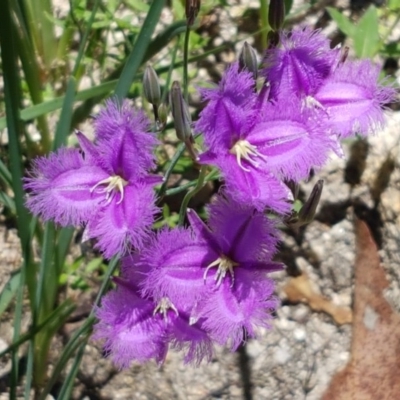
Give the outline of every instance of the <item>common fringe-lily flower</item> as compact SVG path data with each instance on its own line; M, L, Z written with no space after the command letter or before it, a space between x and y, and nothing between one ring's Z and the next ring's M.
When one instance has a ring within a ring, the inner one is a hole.
M170 347L176 350L185 352L184 362L198 365L203 359L210 361L213 353L212 341L201 325L200 321L194 324L189 324L189 315L183 310L177 308L166 296L156 300L142 295L139 286L145 275L145 269L132 268L131 264L137 256L133 255L124 258L122 272L122 277L114 279L118 287L103 298L101 307L96 310L96 315L99 321L94 328L94 339L100 339L105 340L104 348L115 364L121 368L127 368L134 361L141 363L154 359L160 365L164 360Z
M86 238L97 238L97 245L107 258L124 252L132 246L139 247L151 226L156 209L153 187L161 179L148 173L148 169L154 166L153 150L156 143L155 138L147 131L148 123L144 116L133 109L125 102L121 105L115 102L109 101L96 120L96 143L92 143L82 133L77 132L80 149L61 149L47 157L43 157L34 161L31 176L25 179L25 188L30 191L26 206L35 214L41 216L46 220L53 219L62 226L86 224Z
M279 104L286 103L287 98L297 98L301 101L303 109L312 109L318 112L317 118L324 121L329 131L339 137L346 137L356 134L366 135L375 132L382 127L384 121L383 106L396 98L396 90L392 87L384 86L378 83L380 68L368 60L356 61L342 60L342 55L339 47L331 49L329 40L319 31L314 31L309 28L301 28L288 32L282 32L280 40L280 47L268 50L264 62L265 67L263 73L270 85L269 99Z
M201 326L217 344L229 344L233 351L248 337L256 336L256 327L269 327L270 312L277 307L277 302L272 296L274 285L272 280L267 277L267 273L281 269L282 265L271 261L277 240L274 224L262 213L249 206L244 206L220 196L209 208L209 227L204 224L193 210L188 213L191 229L183 229L165 230L159 233L143 251L139 265L148 266L149 271L143 281L143 290L146 295L158 299L166 297L179 309L185 310L191 317L191 324L201 321ZM134 263L131 268L137 268Z

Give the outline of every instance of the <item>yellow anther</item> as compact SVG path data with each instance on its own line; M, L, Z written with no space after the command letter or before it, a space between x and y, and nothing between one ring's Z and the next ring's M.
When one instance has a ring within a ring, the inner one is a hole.
M224 278L228 272L231 276L232 280L232 286L234 282L234 272L233 268L239 265L238 263L233 261L226 256L223 255L217 259L213 262L208 265L204 273L203 278L205 281L206 279L209 268L218 267L214 280L215 280L218 287Z
M97 187L105 185L106 186L97 192L106 194L105 198L106 198L107 203L110 203L116 191L120 193L120 198L117 204L119 204L123 201L124 197L124 187L129 183L121 177L117 175L114 175L102 180L90 189L90 193L94 192Z

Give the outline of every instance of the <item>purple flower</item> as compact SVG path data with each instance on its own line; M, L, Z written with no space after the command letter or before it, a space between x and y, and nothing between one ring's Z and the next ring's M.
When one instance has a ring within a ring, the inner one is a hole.
M137 268L127 268L126 265L137 260L136 256L127 256L124 261L123 274L122 278L116 278L117 288L103 298L101 307L97 310L96 314L99 321L95 328L94 339L105 339L105 349L109 354L115 364L122 368L128 368L132 361L142 363L154 358L159 365L164 361L169 347L178 350L182 350L186 353L184 357L184 362L198 364L204 359L210 361L213 352L211 340L202 327L200 322L190 324L188 315L182 310L177 309L171 301L165 297L156 300L150 297L143 297L138 289L138 285L145 275L145 269Z
M148 265L150 269L143 281L143 293L154 298L166 297L179 309L183 309L190 314L192 323L201 322L202 328L206 330L213 340L220 344L230 343L232 350L236 349L245 338L243 334L253 338L256 334L256 328L261 326L269 327L270 311L278 305L271 297L274 287L273 283L265 274L283 267L271 261L277 240L277 233L273 224L264 214L251 207L240 205L221 196L217 201L209 207L209 227L202 222L194 211L188 213L191 229L184 229L160 232L153 242L142 252L141 265Z
M149 175L146 170L153 165L153 156L151 152L156 142L150 133L144 130L144 117L131 109L129 114L126 102L120 108L114 103L108 102L106 111L100 114L97 124L97 129L100 133L96 144L91 143L82 133L77 133L80 149L61 149L47 158L43 157L34 161L31 176L25 179L25 188L30 191L27 206L34 214L42 216L45 220L52 219L64 226L86 224L86 237L98 239L97 244L107 258L126 251L131 246L140 246L153 221L156 211L153 187L160 179L156 176ZM111 131L113 114L115 121L114 141L111 137Z
M267 101L275 101L278 105L286 104L288 98L298 98L301 102L303 109L312 109L317 112L316 118L325 121L325 130L340 137L347 137L356 133L365 135L375 131L383 125L384 116L381 106L394 100L396 95L395 89L378 84L380 68L374 65L368 60L354 62L341 60L340 48L330 49L329 40L320 32L306 28L281 34L281 47L268 50L265 60L264 74L271 87Z

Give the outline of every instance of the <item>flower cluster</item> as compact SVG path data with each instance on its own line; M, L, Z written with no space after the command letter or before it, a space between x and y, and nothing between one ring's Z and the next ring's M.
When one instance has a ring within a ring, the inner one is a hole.
M366 135L377 130L383 123L382 105L394 99L395 90L377 84L379 69L369 61L348 61L339 48L330 49L329 42L320 32L306 28L280 34L280 45L267 51L261 73L266 80L260 91L256 90L255 74L236 62L228 68L218 87L201 91L207 103L195 125L196 132L203 134L205 150L196 158L199 163L219 167L225 186L207 208L208 222L204 223L192 209L187 212L189 225L154 232L151 228L156 212L154 187L161 179L150 172L155 166L154 150L157 140L149 131L149 121L127 103L109 102L95 120L95 137L93 143L78 131L79 149L62 149L46 158L37 160L25 186L30 192L27 204L33 213L63 225L85 225L85 237L96 239L98 247L108 259L118 253L122 258L121 275L113 280L117 287L105 296L97 311L98 323L95 327L95 337L105 340L105 349L119 367L128 367L133 360L144 362L152 358L158 363L163 362L169 348L183 350L185 362L198 363L213 356L213 344L227 345L233 351L248 338L256 336L258 327L269 327L272 312L277 306L277 300L273 297L274 285L268 274L283 267L273 259L279 237L276 222L291 209L292 194L285 183L289 180L296 182L309 176L311 170L322 166L332 151L340 154L339 139L355 134ZM189 123L185 127L185 143L191 144L190 127ZM183 99L175 115L185 115ZM157 92L151 84L148 88L154 103ZM275 222L266 214L267 210L275 213ZM315 202L308 208L315 210Z
M290 206L288 202L289 196L283 180L297 181L308 177L311 169L321 167L326 161L331 151L341 154L338 140L355 134L366 135L377 130L383 123L382 105L394 99L395 89L378 85L379 68L368 61L346 61L339 48L330 49L329 40L318 31L306 28L282 33L280 39L280 46L267 51L262 72L266 82L258 94L254 89L254 81L250 72L240 69L238 64L234 64L227 70L218 88L202 90L203 98L208 101L196 125L197 130L203 133L207 150L199 156L199 162L217 166L222 172L229 192L240 202L251 204L259 210L269 208L280 213L288 211Z

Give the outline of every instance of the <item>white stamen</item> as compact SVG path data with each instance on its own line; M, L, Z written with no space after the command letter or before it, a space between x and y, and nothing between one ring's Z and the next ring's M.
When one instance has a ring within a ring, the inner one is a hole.
M103 185L107 186L98 191L100 193L106 193L105 199L109 204L112 200L116 191L120 193L120 198L117 204L119 204L123 201L124 197L124 187L129 183L121 177L117 175L114 175L102 180L90 189L91 194L98 187Z
M159 302L155 308L153 312L153 316L154 315L158 312L160 312L163 316L164 320L166 320L167 316L167 312L170 308L171 309L177 314L175 315L179 315L178 311L176 308L167 297L163 297Z
M214 280L216 281L217 286L220 286L228 271L230 273L232 280L231 286L233 286L234 280L234 274L233 267L240 265L223 255L217 259L213 262L208 265L204 273L203 278L205 282L207 275L209 269L213 267L218 267Z
M321 110L325 110L325 107L317 100L311 96L306 96L302 103L302 111L306 108L313 108L313 107L317 108Z
M261 154L257 149L257 147L251 144L246 140L238 140L234 145L229 151L232 154L236 155L236 159L238 164L244 171L249 172L249 169L245 168L242 164L242 159L246 160L250 164L256 167L259 165L253 158L257 157L266 160L266 157Z

